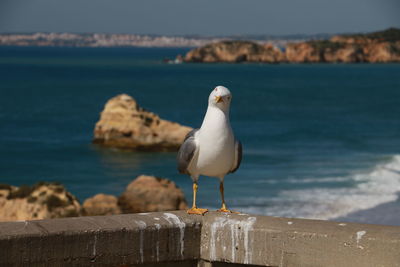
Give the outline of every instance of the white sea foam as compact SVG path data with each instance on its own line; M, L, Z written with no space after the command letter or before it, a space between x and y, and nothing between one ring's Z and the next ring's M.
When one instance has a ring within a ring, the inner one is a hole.
M331 182L354 181L354 187L321 187L305 189L287 190L283 190L276 197L254 198L247 200L251 207L234 207L238 210L248 213L290 217L298 217L320 219L331 219L343 216L353 212L372 208L383 203L395 201L400 190L400 154L392 157L389 162L377 165L371 170L364 173L359 173L345 177L341 177L323 178L323 180ZM312 182L317 179L312 178L306 179L305 183Z
M350 179L347 177L330 177L318 178L310 177L312 178L307 178L297 179L293 178L283 179L277 180L279 179L262 180L258 180L253 183L266 184L276 184L281 183L296 184L325 183L344 182L346 182Z

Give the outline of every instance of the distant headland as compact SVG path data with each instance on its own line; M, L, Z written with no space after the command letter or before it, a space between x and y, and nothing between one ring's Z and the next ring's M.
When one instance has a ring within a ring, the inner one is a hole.
M250 35L218 36L206 36L190 35L178 36L156 35L119 34L95 33L51 33L37 32L35 33L0 33L0 46L50 46L61 47L65 46L70 47L199 47L211 43L219 42L225 40L251 40L260 43L271 43L276 46L281 47L285 46L288 42L299 42L307 40L320 40L329 38L333 35L327 34L323 34L305 35L301 34L289 35Z
M379 63L400 62L400 29L391 28L382 31L365 34L349 34L337 35L325 40L307 40L307 41L287 43L282 49L271 43L263 44L251 41L223 41L209 44L189 51L182 60L185 62L193 62L214 63L218 62L233 63L249 62L272 63L357 63L361 62L372 63Z
M283 36L271 35L244 35L212 37L191 35L183 36L146 35L124 34L88 33L84 34L70 33L0 33L0 46L41 46L64 47L182 47L193 48L184 56L178 55L176 60L164 60L169 63L179 63L183 62L194 63L236 63L249 62L272 63L357 63L361 62L370 63L381 63L400 62L400 29L390 28L383 31L368 33L331 35L327 34L305 35L287 35Z

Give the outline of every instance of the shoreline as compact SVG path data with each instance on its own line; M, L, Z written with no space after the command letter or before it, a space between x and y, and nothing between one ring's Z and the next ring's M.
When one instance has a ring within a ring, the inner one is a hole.
M330 220L332 221L349 222L353 223L376 224L383 225L400 226L400 194L399 192L398 197L395 201L384 203L369 209L357 211L349 214L345 216L338 217Z

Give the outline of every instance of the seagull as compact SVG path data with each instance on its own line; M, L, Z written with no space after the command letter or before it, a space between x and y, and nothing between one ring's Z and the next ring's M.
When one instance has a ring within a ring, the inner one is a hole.
M188 133L178 152L177 159L178 170L180 173L190 175L193 181L193 207L186 212L190 214L196 214L203 215L209 210L196 207L196 196L198 188L198 180L200 175L219 178L220 182L220 191L222 203L222 207L217 211L222 212L232 212L226 207L224 196L224 178L227 174L235 172L239 168L242 157L242 145L234 136L230 123L229 116L230 105L232 98L231 92L225 86L218 86L209 94L208 107L203 122L200 129L195 129Z

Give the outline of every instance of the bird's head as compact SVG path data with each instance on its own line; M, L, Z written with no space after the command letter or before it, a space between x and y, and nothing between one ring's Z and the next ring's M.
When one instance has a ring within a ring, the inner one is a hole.
M218 86L210 93L209 100L209 106L213 106L218 108L224 111L228 111L231 103L232 95L231 93L226 87L222 86Z

